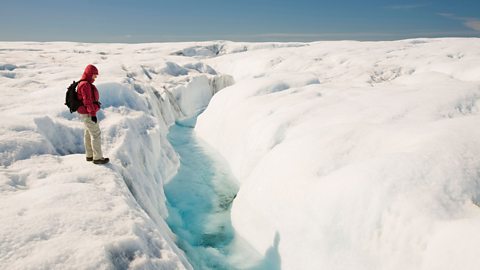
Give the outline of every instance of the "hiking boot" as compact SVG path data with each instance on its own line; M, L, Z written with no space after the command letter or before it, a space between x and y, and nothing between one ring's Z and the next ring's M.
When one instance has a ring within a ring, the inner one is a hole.
M95 164L105 164L109 162L109 158L101 158L103 159L93 160L94 165Z
M86 157L86 161L93 161L93 157Z

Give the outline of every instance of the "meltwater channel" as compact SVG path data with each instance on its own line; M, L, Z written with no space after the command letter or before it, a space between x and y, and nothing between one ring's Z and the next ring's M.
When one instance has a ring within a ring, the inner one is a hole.
M236 235L231 223L230 209L238 191L238 187L225 161L206 144L195 136L194 127L196 123L196 117L178 122L169 129L168 139L180 157L180 166L176 175L165 187L169 215L167 222L171 229L177 235L177 244L186 254L195 270L220 269L242 269L257 270L270 269L275 270L280 269L280 262L277 248L273 248L263 255L259 254L252 249L249 244Z

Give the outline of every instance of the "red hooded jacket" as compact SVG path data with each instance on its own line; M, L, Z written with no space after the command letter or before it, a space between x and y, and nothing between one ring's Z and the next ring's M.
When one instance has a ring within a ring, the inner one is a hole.
M100 109L100 105L98 102L99 98L99 94L97 88L93 84L94 80L93 77L94 73L98 75L98 69L92 65L88 65L85 70L82 76L81 80L85 80L79 83L77 87L77 93L78 99L82 101L83 105L78 108L77 112L81 114L87 114L91 116L96 116L96 112Z

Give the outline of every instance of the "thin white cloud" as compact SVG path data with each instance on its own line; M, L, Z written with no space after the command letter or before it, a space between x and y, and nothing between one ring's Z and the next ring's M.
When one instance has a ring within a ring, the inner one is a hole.
M478 18L466 17L456 16L455 14L447 13L438 13L438 15L451 19L460 21L468 28L480 32L480 19Z
M465 26L466 26L476 31L479 31L480 33L480 20L478 19L469 19L464 22Z
M401 5L393 5L385 7L385 8L389 9L398 10L409 10L419 8L421 8L429 5L427 4L405 4Z
M450 18L454 19L453 18L456 16L450 13L438 13L436 14L444 17Z

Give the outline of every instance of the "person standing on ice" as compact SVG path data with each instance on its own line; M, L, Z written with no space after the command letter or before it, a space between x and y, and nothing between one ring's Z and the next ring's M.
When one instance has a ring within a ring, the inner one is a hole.
M84 142L87 161L93 161L94 164L104 164L109 162L109 158L103 157L101 146L101 133L96 115L100 108L99 93L97 89L93 84L98 75L98 69L93 65L87 65L77 88L77 95L79 100L82 101L83 105L79 107L77 111L80 115L85 125L84 138Z

